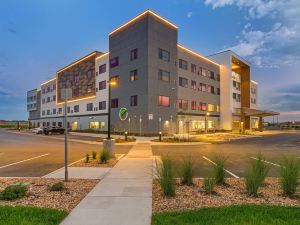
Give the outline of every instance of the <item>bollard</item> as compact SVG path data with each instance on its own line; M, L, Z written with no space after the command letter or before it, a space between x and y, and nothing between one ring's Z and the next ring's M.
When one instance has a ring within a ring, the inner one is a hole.
M162 132L160 130L159 135L159 140L161 143L162 139Z
M125 131L125 141L128 141L128 133L129 132Z

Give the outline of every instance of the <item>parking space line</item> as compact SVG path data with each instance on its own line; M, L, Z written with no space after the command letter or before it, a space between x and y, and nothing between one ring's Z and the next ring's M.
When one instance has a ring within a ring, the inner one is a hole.
M278 167L282 167L278 164L274 163L264 160L261 161L264 162L264 163L272 165ZM258 159L254 157L250 157L251 159L258 160Z
M235 178L239 178L240 177L235 174L231 172L226 169L223 170ZM215 165L217 164L208 158L204 156L203 157L204 159Z
M48 153L46 154L40 155L35 157L24 160L23 160L13 163L6 165L0 167L0 169L4 168L18 164L28 161L43 157L49 155Z

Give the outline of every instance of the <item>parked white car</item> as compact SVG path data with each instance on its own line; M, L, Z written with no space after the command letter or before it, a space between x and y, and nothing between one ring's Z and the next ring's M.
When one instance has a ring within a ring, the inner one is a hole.
M31 129L32 132L36 134L43 134L43 127L39 127Z

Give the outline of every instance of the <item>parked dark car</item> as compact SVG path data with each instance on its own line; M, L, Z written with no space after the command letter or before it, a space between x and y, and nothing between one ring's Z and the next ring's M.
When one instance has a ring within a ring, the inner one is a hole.
M43 133L46 135L53 134L57 133L55 134L64 134L65 129L61 127L45 127L43 131Z

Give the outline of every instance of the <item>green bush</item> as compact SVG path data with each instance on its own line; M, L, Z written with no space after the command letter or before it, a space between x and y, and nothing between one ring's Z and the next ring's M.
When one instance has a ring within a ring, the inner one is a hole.
M191 185L193 184L194 172L193 164L191 158L192 157L189 157L185 159L183 163L182 172L182 176L181 181L182 183L187 185Z
M50 188L50 191L63 191L61 190L65 189L64 183L62 182L58 182L56 183L51 186L50 186L49 190Z
M221 155L215 155L213 161L216 163L213 166L213 175L215 179L216 184L224 184L225 182L225 165L227 158L225 156Z
M106 164L111 157L110 154L110 152L106 150L103 150L100 154L100 163L102 164Z
M175 195L175 175L174 171L173 164L172 160L168 157L163 157L162 159L162 163L161 165L157 165L157 171L156 178L158 181L162 190L164 195L168 197L176 196Z
M251 161L250 162L250 166L246 175L245 180L246 189L248 194L253 196L257 196L258 190L259 188L263 183L269 171L270 167L265 162L264 164L264 159L262 155L260 154L258 154L256 159Z
M88 153L87 153L85 157L85 163L88 163L90 159L90 157Z
M204 177L203 186L203 187L205 191L207 194L211 194L213 193L216 182L215 178L207 177L205 179Z
M281 163L280 172L280 181L283 192L287 195L292 196L296 193L296 190L299 183L298 182L300 167L299 160L294 158L289 158L285 157Z
M92 159L94 159L95 161L97 154L96 152L92 152Z
M27 191L28 191L28 187L26 185L22 184L14 184L6 187L0 194L0 200L12 200L24 197L25 196Z

